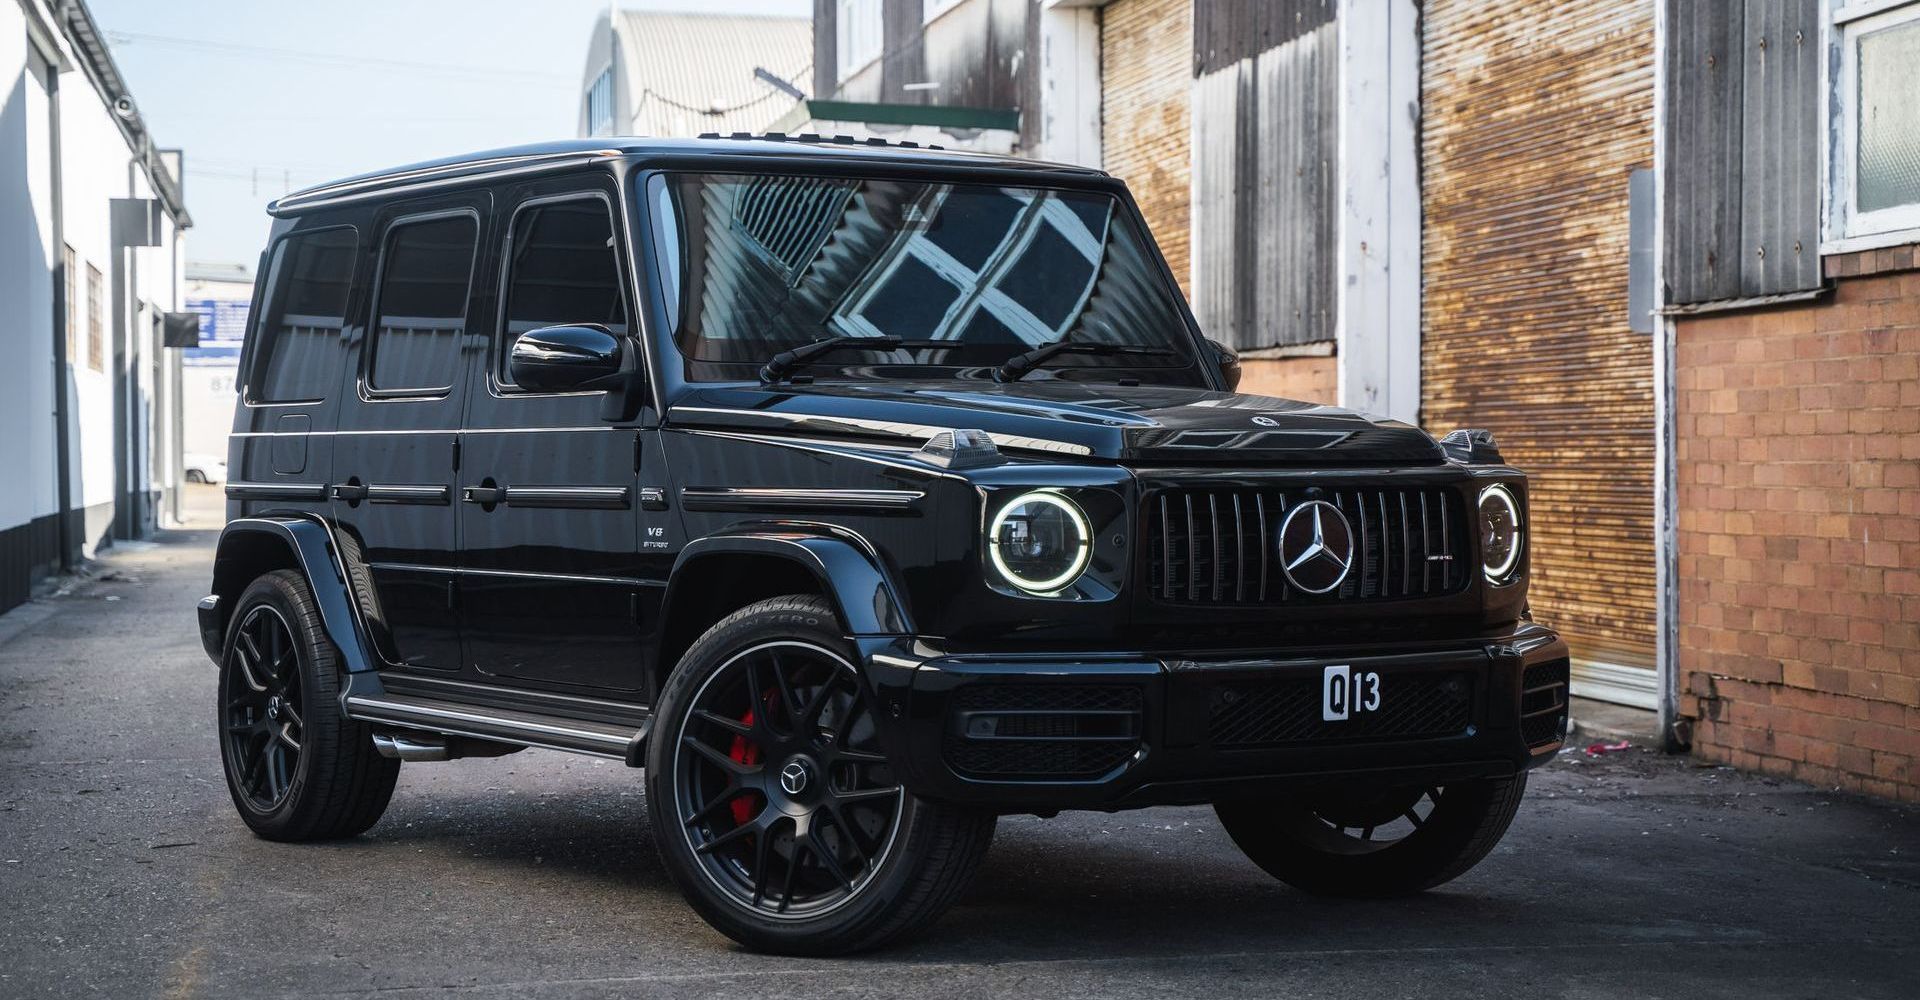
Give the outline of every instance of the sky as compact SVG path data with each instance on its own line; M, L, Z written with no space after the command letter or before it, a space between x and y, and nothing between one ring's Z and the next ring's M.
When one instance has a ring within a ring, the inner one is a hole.
M586 52L593 24L609 0L254 0L88 0L158 146L183 148L185 200L196 225L186 236L189 261L254 265L269 229L264 204L286 192L348 175L453 154L576 135ZM622 8L808 15L811 0L623 0Z

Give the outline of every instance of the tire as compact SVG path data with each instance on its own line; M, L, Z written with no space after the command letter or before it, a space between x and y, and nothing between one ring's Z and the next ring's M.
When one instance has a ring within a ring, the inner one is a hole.
M1525 792L1526 774L1509 778L1472 781L1431 789L1413 788L1385 789L1363 794L1322 795L1298 802L1221 801L1214 808L1230 836L1247 857L1277 879L1315 895L1352 898L1384 898L1416 894L1449 881L1471 869L1492 850L1510 826ZM1397 830L1404 834L1393 839L1373 839L1379 830Z
M304 578L290 569L259 576L240 596L230 621L221 662L217 721L227 786L242 820L261 838L278 841L313 841L356 836L371 827L385 811L397 780L400 762L377 754L367 725L344 718L338 707L339 663ZM284 628L277 640L269 630Z
M185 481L189 483L203 484L208 481L204 473L197 469L189 469L185 471Z
M717 930L756 952L814 956L848 954L897 941L925 929L959 897L985 858L997 817L921 799L899 787L875 738L870 699L832 610L816 596L788 596L757 602L719 621L688 650L662 692L647 750L647 802L653 835L666 868L692 907Z

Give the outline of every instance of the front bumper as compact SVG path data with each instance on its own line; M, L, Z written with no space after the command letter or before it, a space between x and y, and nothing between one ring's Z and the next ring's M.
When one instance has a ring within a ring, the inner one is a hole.
M1223 656L1090 653L1071 655L941 655L904 645L875 645L863 650L882 708L882 736L908 787L929 798L1014 812L1117 808L1212 801L1340 780L1397 784L1508 776L1547 760L1565 741L1569 659L1566 645L1551 629L1524 622L1507 635L1432 643L1334 648ZM1349 684L1364 674L1378 676L1378 691L1355 687L1359 702L1342 721L1323 719L1323 673L1328 665L1346 665Z

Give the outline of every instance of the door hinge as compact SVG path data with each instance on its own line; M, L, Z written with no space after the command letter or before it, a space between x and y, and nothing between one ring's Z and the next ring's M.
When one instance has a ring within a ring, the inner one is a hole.
M633 470L636 474L642 469L644 437L637 432L634 439L633 456Z
M457 437L452 440L451 451L452 469L457 472L461 469L462 449L462 443L460 438Z
M450 578L446 583L446 597L447 607L449 611L454 611L458 610L457 603L457 596L456 581Z

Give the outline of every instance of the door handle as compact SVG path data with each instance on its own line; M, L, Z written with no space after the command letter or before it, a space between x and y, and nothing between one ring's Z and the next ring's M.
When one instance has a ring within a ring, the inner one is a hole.
M463 487L462 498L463 502L479 504L488 507L504 502L507 490L503 487L484 485Z
M335 485L331 487L331 495L334 500L343 501L352 504L357 503L365 499L369 492L368 487L359 483L355 479L348 482Z

